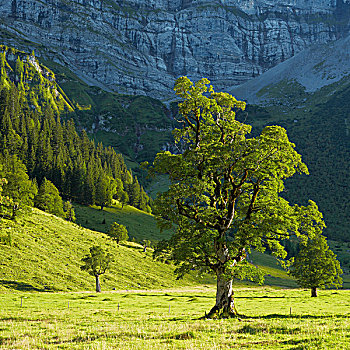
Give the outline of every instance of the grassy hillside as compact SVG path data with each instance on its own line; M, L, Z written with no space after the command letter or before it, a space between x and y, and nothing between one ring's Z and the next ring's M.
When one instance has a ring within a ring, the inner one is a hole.
M102 232L107 233L112 223L117 222L127 227L129 233L130 239L134 238L138 243L145 239L149 239L155 242L160 240L169 238L170 232L161 232L157 226L154 217L150 214L141 211L131 206L126 206L122 209L120 203L115 203L113 206L106 208L102 211L96 207L88 207L75 205L76 210L77 222L84 227ZM272 256L255 251L252 251L249 258L255 265L259 265L265 276L265 284L268 285L288 287L292 288L297 287L297 283L281 267L277 260ZM329 242L331 248L337 255L341 263L343 270L346 275L343 276L344 282L344 288L350 288L350 282L349 269L350 265L348 249L348 244L334 241Z
M152 241L158 241L169 238L170 232L161 232L157 226L156 221L153 215L146 213L131 206L124 206L124 208L117 202L114 206L104 208L102 212L99 207L93 206L87 207L85 206L75 205L76 217L76 222L82 226L90 229L106 233L108 232L112 223L117 222L127 227L130 239L135 238L138 242L144 239L148 239Z
M92 231L32 208L32 211L21 217L15 222L3 219L0 222L0 238L6 237L10 234L12 242L11 246L0 244L0 290L55 291L59 290L64 291L94 290L94 278L87 273L80 271L80 259L86 254L92 245L102 245L110 252L115 260L110 269L101 279L102 290L121 289L133 289L166 288L184 285L198 284L200 280L190 276L180 281L176 281L173 272L173 267L153 260L150 251L144 254L141 246L135 243L129 242L119 247L103 233Z
M102 245L112 254L114 261L109 271L101 278L102 290L121 289L161 289L174 287L191 286L206 283L213 283L214 279L209 276L202 278L195 275L187 276L182 280L176 280L173 271L173 266L158 262L153 260L151 249L144 253L142 247L138 243L126 242L118 246L104 233L91 230L77 224L73 224L55 216L43 212L37 209L31 209L26 214L19 217L16 222L4 219L0 220L0 291L12 290L23 291L71 291L94 290L94 278L87 273L80 270L81 258L86 254L92 245ZM108 223L116 221L128 226L130 234L139 241L145 238L156 240L162 238L152 216L131 207L125 208L121 211L117 206L102 211L92 208L77 207L77 217L86 220L96 229L109 227ZM253 251L250 257L254 264L259 265L266 275L265 284L288 287L296 287L296 283L281 268L273 257ZM346 279L345 288L350 286L350 280ZM102 224L102 219L106 219L106 224ZM12 239L8 243L8 233ZM170 233L165 233L166 238Z

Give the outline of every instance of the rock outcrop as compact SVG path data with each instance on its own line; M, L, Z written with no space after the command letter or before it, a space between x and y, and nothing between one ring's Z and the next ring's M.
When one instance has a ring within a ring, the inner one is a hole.
M24 49L35 49L36 53L68 65L81 77L91 84L122 93L149 95L164 99L172 95L171 90L176 77L186 75L193 79L198 79L204 76L210 79L217 90L240 84L258 75L315 43L325 43L336 39L348 32L349 5L347 0L211 0L128 0L13 0L0 3L2 41L6 44Z

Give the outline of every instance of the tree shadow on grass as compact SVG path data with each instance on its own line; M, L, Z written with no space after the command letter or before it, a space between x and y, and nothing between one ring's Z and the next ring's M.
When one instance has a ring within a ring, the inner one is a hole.
M265 296L234 296L234 299L263 299L265 298L274 299L289 298L287 299L296 298L301 298L298 296L269 296L263 295Z
M246 316L242 315L244 320L245 319L291 319L295 318L302 319L320 319L339 318L349 318L349 314L321 315L299 314L291 314L293 315L285 314L268 314L270 315L256 316Z
M27 283L14 281L6 280L0 280L0 285L5 286L3 287L7 288L20 291L32 291L43 292L47 292L51 291L50 289L46 287L42 288L37 288Z

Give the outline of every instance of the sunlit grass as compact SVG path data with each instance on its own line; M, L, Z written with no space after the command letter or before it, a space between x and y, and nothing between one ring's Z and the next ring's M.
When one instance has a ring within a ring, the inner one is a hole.
M309 298L309 291L276 289L262 287L256 288L236 287L236 301L239 312L244 315L237 319L221 320L204 320L199 318L214 305L215 293L213 287L207 287L160 291L112 292L98 294L82 293L44 293L4 294L0 295L0 348L5 349L230 349L347 349L350 338L350 291L321 291L318 298Z

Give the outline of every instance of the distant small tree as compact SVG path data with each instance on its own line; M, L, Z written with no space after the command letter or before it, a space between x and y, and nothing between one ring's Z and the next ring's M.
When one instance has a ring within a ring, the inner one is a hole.
M297 281L300 286L306 288L311 288L311 297L317 297L317 288L323 288L331 286L340 287L342 284L342 279L340 276L343 272L337 259L335 254L330 250L325 237L319 234L313 238L304 243L299 253L295 259L292 259L292 264L289 271L289 274L296 278Z
M67 201L64 203L65 219L72 222L75 222L76 218L74 208L71 202L69 201Z
M109 235L115 240L117 241L117 243L118 245L120 241L124 241L129 239L127 228L123 225L116 222L114 222L111 226L109 231Z
M129 202L129 197L127 193L128 192L122 191L120 194L119 201L120 201L122 205L122 210L125 204L126 206Z
M9 216L9 208L11 208L14 204L14 203L11 197L5 196L2 195L3 187L3 186L7 184L7 180L4 178L0 178L0 215L3 216Z
M143 245L143 251L146 252L147 248L150 248L151 246L151 241L146 239L145 239L142 241Z
M90 253L85 256L80 260L85 264L81 266L81 270L86 271L91 275L95 277L96 281L96 292L101 292L101 288L99 279L100 275L104 274L108 268L111 261L111 255L104 250L101 246L94 246L90 248Z

